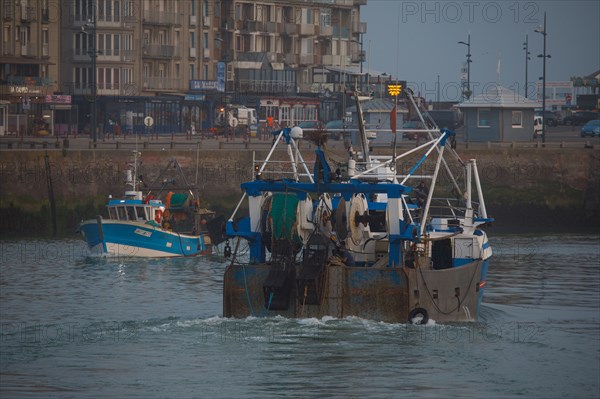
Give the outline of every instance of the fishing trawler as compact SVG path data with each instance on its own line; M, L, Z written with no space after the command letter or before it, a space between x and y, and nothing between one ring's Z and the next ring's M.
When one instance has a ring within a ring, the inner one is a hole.
M237 242L224 276L223 311L225 317L269 316L300 317L358 317L389 322L427 323L430 318L438 322L476 321L492 252L483 227L493 221L487 214L475 160L462 161L451 147L452 131L438 128L420 112L411 94L408 90L405 94L427 129L428 141L403 153L390 156L371 155L361 109L361 97L355 94L359 131L358 151L349 150L344 159L338 159L327 149L325 137L310 137L316 145L312 173L298 148L298 141L306 138L299 127L285 128L274 133L274 144L264 161L254 163L254 180L240 184L244 195L226 226L226 235ZM460 167L462 180L454 177L451 172L456 170L445 157L448 152L452 155ZM249 215L238 217L242 203L247 200ZM240 252L248 244L247 258L241 259ZM452 190L448 196L442 192L446 185ZM288 159L278 160L275 154L284 154ZM285 153L275 151L281 146L285 147ZM232 252L228 243L225 253Z
M130 169L126 170L126 185L131 189L124 192L123 198L114 199L110 195L107 204L108 217L98 216L94 219L82 221L79 230L86 241L92 254L112 256L151 257L180 257L193 256L211 253L211 242L206 225L214 218L214 212L200 207L199 199L187 182L176 159L171 159L156 183L148 187L145 194L138 189L143 182L137 174L139 152L134 151ZM170 184L175 180L165 178L164 173L168 170L178 170L185 185L177 190L182 192L172 192Z

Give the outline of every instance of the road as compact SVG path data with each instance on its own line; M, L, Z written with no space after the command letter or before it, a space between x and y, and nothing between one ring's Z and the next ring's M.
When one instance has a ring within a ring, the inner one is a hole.
M175 134L173 135L164 135L157 138L127 137L119 137L107 139L98 139L95 148L108 150L112 149L131 150L135 149L172 150L193 150L197 149L210 150L226 149L233 150L256 150L269 149L273 140L261 140L257 138L253 138L248 142L239 137L229 141L223 138L215 139L202 139L200 135L190 136L183 134ZM12 136L2 136L0 140L0 150L32 150L61 149L65 148L82 150L94 148L92 140L88 136L70 137L27 137L19 138ZM600 146L600 137L592 138L580 138L580 126L555 126L546 128L546 143L558 145L562 143L569 147L582 147L587 144L591 144L595 146ZM329 140L328 145L334 148L343 148L344 144L342 140ZM457 142L459 147L466 144L462 139L462 129L457 129ZM413 141L403 140L398 146L411 146L417 143ZM487 143L469 143L470 148L487 145ZM530 146L533 141L518 143L519 146ZM300 145L304 147L311 145L304 140ZM501 147L504 143L492 143ZM541 143L541 137L536 141Z

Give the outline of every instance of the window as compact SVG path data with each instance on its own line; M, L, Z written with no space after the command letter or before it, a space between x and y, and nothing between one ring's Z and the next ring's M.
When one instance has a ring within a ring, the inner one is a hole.
M118 56L120 55L120 35L118 34L114 34L113 37L113 55Z
M191 48L195 48L195 32L191 31L189 33L189 47Z
M195 65L193 64L189 64L189 78L190 80L194 80L194 73Z
M209 78L209 70L208 65L205 64L204 67L204 80L208 80Z
M136 207L137 219L140 220L145 220L146 218L145 210L144 207L139 206L141 207Z
M114 0L113 19L114 22L120 22L120 1L118 0Z
M491 114L490 109L479 109L477 112L477 126L480 127L490 127L490 120Z
M135 211L133 206L127 206L127 211L129 218L129 220L135 221L136 220L136 216Z
M45 56L49 56L49 33L48 28L43 28L42 31L42 55Z
M116 211L117 210L113 207L108 207L109 219L118 219Z
M191 0L190 3L190 14L191 16L195 16L196 15L195 10L196 6L195 8L195 0Z
M204 34L204 48L209 48L209 35L206 31Z
M9 25L5 25L4 28L4 35L3 39L4 43L8 44L10 42L11 32L11 26Z
M522 127L522 111L512 111L512 115L511 122L513 128L518 128Z

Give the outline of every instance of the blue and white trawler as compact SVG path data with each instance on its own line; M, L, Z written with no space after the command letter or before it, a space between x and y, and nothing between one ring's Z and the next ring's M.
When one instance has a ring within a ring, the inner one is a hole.
M201 208L198 198L188 186L183 193L168 192L164 197L164 201L158 198L163 190L143 192L138 190L140 182L136 173L139 153L134 151L132 168L126 171L126 183L132 190L125 191L124 198L114 199L110 196L107 205L108 217L98 216L94 219L82 221L79 230L86 241L92 254L113 256L150 257L180 257L193 256L211 253L211 242L206 228L207 222L213 218L214 212ZM172 169L180 170L179 164L173 158L165 170Z
M359 151L348 151L346 159L337 160L321 137L312 137L317 146L311 172L297 147L304 134L299 127L283 129L275 133L274 145L264 161L255 164L255 179L241 184L243 197L227 224L226 235L238 238L232 260L224 275L224 317L264 316L309 317L331 316L338 318L352 316L389 322L426 322L430 318L440 322L476 321L492 253L487 236L482 228L493 220L487 216L475 160L459 161L463 182L452 176L450 166L444 155L448 152L456 154L450 147L454 132L432 126L428 129L429 141L397 156L372 156L363 124L360 99L356 96L360 136ZM241 239L248 242L249 258L243 263L237 254ZM238 217L242 202L248 200L248 216ZM442 193L444 186L451 187L453 195L447 196ZM418 111L411 94L406 95ZM285 146L285 153L275 150L280 146ZM478 202L474 202L473 191L477 193Z

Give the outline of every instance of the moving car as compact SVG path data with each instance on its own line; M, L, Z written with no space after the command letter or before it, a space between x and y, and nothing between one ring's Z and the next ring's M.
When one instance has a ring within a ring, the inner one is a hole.
M588 136L592 137L596 136L600 137L600 119L595 119L597 120L592 120L585 124L581 129L581 137L585 137Z

